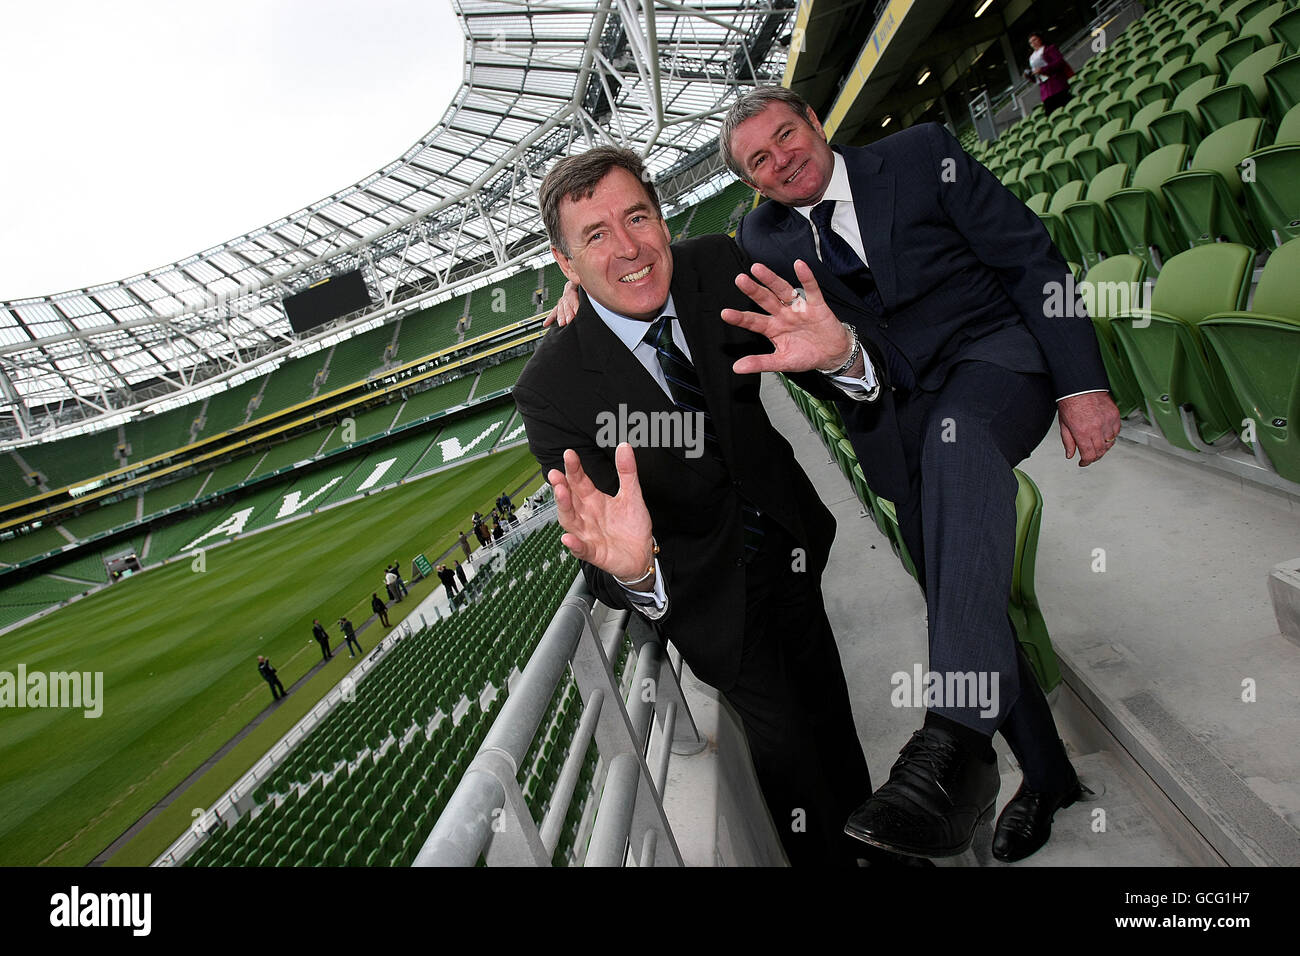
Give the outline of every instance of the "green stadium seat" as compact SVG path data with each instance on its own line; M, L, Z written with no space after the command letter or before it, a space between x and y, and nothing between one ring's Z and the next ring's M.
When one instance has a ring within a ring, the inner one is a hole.
M1160 147L1181 143L1193 148L1199 143L1202 134L1199 107L1200 102L1211 94L1218 84L1219 76L1211 74L1202 77L1185 88L1174 100L1169 110L1151 120L1148 129L1155 144Z
M1068 157L1066 147L1059 146L1049 151L1043 158L1041 164L1051 182L1053 191L1058 189L1073 179L1078 178L1077 170L1072 159ZM1087 145L1090 135L1086 134L1082 137L1076 137L1069 144L1073 147L1082 140L1076 151Z
M1040 166L1040 158L1034 155L1022 165L1020 173L1020 182L1024 183L1031 196L1041 192L1051 192L1051 181L1047 174Z
M1239 28L1243 28L1253 16L1267 8L1269 4L1268 0L1236 0L1220 9L1220 19L1228 22Z
M1043 691L1050 691L1061 682L1059 666L1037 598L1035 584L1036 552L1042 516L1042 497L1035 483L1019 469L1015 469L1018 486L1016 505L1017 514L1016 549L1008 614L1020 644Z
M1279 61L1265 73L1265 82L1268 89L1271 112L1274 117L1279 119L1300 103L1300 54L1294 54Z
M1242 25L1239 35L1217 51L1217 57L1223 74L1228 74L1249 56L1261 48L1274 42L1271 26L1285 11L1287 5L1282 2L1274 2L1258 12Z
M1160 187L1163 182L1184 167L1188 150L1184 144L1175 144L1157 150L1143 159L1134 172L1130 186L1114 193L1104 203L1128 252L1152 264L1176 253L1183 247L1169 221L1166 201Z
M1080 258L1080 254L1068 229L1061 218L1062 211L1065 207L1081 198L1086 187L1082 180L1073 180L1055 191L1045 211L1037 213L1046 227L1053 243L1067 260Z
M1235 438L1234 423L1242 420L1226 382L1211 370L1197 324L1210 314L1243 310L1248 295L1253 271L1254 250L1235 243L1215 243L1196 247L1169 259L1157 279L1149 313L1114 315L1110 323L1141 389L1151 421L1171 444L1189 451L1208 451Z
M1232 311L1208 315L1199 325L1211 360L1219 366L1238 406L1252 422L1257 456L1289 481L1300 482L1300 345L1300 240L1292 240L1273 252L1262 271L1250 312Z
M1104 256L1122 253L1125 247L1104 204L1112 195L1128 185L1129 167L1123 163L1111 165L1092 179L1083 199L1069 203L1061 209L1060 217L1071 236L1085 266L1094 266Z
M1111 142L1124 131L1124 120L1114 119L1102 126L1083 147L1073 146L1073 150L1067 149L1066 158L1073 161L1078 172L1078 177L1090 182L1102 169L1111 164Z
M1163 64L1152 78L1152 84L1163 85L1169 89L1168 96L1171 100L1181 91L1181 87L1174 85L1173 76L1188 66L1191 57L1184 55L1169 57L1158 53L1156 59Z
M1240 165L1247 210L1258 231L1270 234L1276 244L1280 244L1300 237L1300 105L1292 108L1279 126L1274 145L1261 148L1244 157Z
M1168 107L1168 101L1162 97L1149 103L1137 111L1127 128L1116 131L1109 139L1107 144L1110 160L1124 163L1135 169L1138 164L1154 147L1149 127L1151 122L1166 111ZM1108 161L1101 164L1097 171L1109 164ZM1084 165L1080 162L1081 170Z
M1099 340L1099 348L1111 387L1111 392L1122 416L1126 417L1143 408L1141 391L1126 358L1119 348L1110 324L1112 317L1118 314L1136 311L1136 306L1143 305L1140 298L1144 293L1142 284L1146 273L1146 263L1139 257L1125 254L1110 257L1092 267L1079 289Z
M1175 230L1191 245L1221 241L1236 242L1262 249L1266 242L1248 219L1244 205L1243 186L1237 167L1241 160L1260 146L1264 122L1257 117L1234 122L1210 134L1199 146L1189 169L1175 174L1161 184Z
M1293 53L1300 49L1300 7L1294 7L1290 10L1284 13L1272 22L1271 29L1273 38L1285 45L1289 51Z
M1176 94L1171 84L1164 82L1158 82L1151 78L1144 78L1135 81L1128 90L1128 100L1134 107L1135 112L1126 119L1126 123L1131 123L1136 111L1141 109L1159 100L1172 100Z
M1214 131L1243 118L1264 116L1268 101L1268 89L1264 78L1266 71L1281 59L1284 46L1278 43L1263 48L1248 56L1235 67L1223 86L1214 90L1200 101L1199 107L1206 131Z
M1137 108L1137 104L1132 100L1122 95L1119 90L1113 90L1096 105L1095 110L1102 116L1104 121L1110 121L1116 119L1121 119L1127 123Z

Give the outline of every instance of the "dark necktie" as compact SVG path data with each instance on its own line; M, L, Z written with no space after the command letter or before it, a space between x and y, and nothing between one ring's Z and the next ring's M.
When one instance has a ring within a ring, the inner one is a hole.
M847 241L833 229L831 224L836 200L823 200L811 210L811 219L816 228L820 243L820 255L822 262L856 294L870 302L879 311L884 311L871 271ZM910 366L889 342L881 340L891 385L911 390L915 383Z
M672 315L662 315L652 325L644 337L654 348L674 402L681 410L700 414L706 445L714 458L726 466L698 376L691 362L674 342L672 332ZM741 496L744 530L745 561L751 561L760 549L764 533L760 512Z

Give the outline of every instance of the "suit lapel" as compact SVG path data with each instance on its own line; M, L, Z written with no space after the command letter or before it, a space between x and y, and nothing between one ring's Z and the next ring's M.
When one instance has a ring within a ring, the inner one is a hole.
M866 302L826 267L817 254L811 223L800 214L789 207L783 207L784 213L772 242L772 248L780 250L780 260L764 262L795 285L799 285L793 270L794 260L801 259L809 265L826 300L834 310L838 301L856 312L866 311L875 315Z
M897 300L897 281L892 250L892 229L895 195L895 179L892 173L880 173L881 160L864 149L845 149L840 151L844 159L853 196L853 205L869 267L886 310L892 310Z

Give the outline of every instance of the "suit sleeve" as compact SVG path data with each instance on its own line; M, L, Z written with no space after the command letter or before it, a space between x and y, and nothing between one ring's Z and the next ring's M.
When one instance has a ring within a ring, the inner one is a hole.
M933 168L942 174L951 169L953 175L941 178L940 197L944 211L981 261L995 272L1046 357L1057 397L1109 387L1092 325L1075 294L1068 266L1039 219L938 124L926 124ZM1073 300L1074 308L1065 316L1056 315L1049 303Z
M554 405L529 388L515 385L513 398L524 420L530 450L547 476L553 468L564 472L563 456L565 449L572 449L579 455L584 470L598 489L607 494L614 495L618 488L618 475L613 463L595 444L594 438L571 424L556 410ZM630 600L628 593L607 571L580 560L581 570L593 594L607 606L618 609L641 609L638 604ZM664 621L671 612L672 604L668 581L664 579L663 586L668 610L654 620Z

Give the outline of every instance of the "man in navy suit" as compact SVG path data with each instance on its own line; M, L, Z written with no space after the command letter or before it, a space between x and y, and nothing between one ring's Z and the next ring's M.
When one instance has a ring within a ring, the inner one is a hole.
M849 819L848 832L873 845L921 856L952 856L969 847L976 825L994 809L999 780L990 737L1001 730L1021 764L1026 780L999 819L992 849L1001 860L1023 859L1047 841L1054 812L1081 797L1081 787L1057 734L1050 710L1019 648L1006 612L1014 555L1016 466L1041 442L1056 412L1066 455L1091 465L1112 446L1121 425L1089 320L1069 292L1068 267L1037 218L937 124L912 127L863 148L830 148L813 109L792 91L762 87L742 97L730 110L719 137L724 160L735 173L769 199L745 217L736 239L758 266L736 284L768 313L731 311L723 319L769 337L776 352L737 361L735 371L823 372L799 377L805 387L837 401L869 486L896 505L900 527L927 595L931 672L982 675L998 682L998 705L984 709L970 700L944 699L928 708L924 725L903 749L887 783Z

